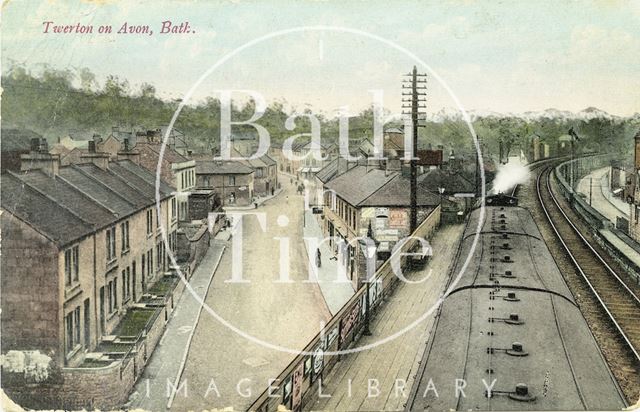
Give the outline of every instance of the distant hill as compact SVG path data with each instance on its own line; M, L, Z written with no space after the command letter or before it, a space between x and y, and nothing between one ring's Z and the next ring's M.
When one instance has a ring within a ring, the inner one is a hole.
M479 110L470 109L466 111L471 121L482 119L518 118L527 121L535 121L543 119L558 120L564 121L571 120L580 120L587 121L593 119L603 119L615 121L636 120L640 120L640 113L636 113L632 116L624 117L611 114L595 107L588 107L578 112L574 112L554 108L550 108L540 111L528 111L521 113L501 113L493 111ZM463 114L456 108L447 107L439 110L435 113L428 116L428 120L436 122L451 121L463 121Z

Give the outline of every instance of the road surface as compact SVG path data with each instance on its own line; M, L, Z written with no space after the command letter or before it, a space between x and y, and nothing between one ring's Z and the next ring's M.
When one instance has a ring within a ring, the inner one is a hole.
M220 316L244 332L272 344L300 350L319 332L322 323L330 319L330 313L317 283L306 283L308 263L305 248L302 242L302 196L295 194L295 188L289 184L289 179L283 179L284 192L253 211L266 213L267 229L263 232L255 216L244 217L243 278L251 283L227 283L232 273L232 245L228 244L206 298L206 303ZM171 410L182 411L230 407L245 410L267 386L269 378L276 377L296 355L268 348L240 335L223 324L204 310L193 337L180 385L184 385L176 395ZM274 237L290 237L290 283L278 283L280 268L279 258L280 244ZM286 215L289 221L288 226L280 227L277 220L280 215Z

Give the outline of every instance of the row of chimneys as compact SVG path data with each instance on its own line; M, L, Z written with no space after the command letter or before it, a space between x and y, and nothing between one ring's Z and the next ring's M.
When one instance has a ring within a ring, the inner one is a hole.
M50 175L56 175L59 173L60 161L60 155L49 153L48 142L43 138L33 138L30 142L30 153L21 155L21 160L20 171L26 171L39 169ZM88 141L88 152L81 155L81 159L83 159L83 163L92 163L105 170L109 168L110 154L96 151L96 138L100 135L94 135L94 140ZM129 139L124 139L124 151L118 152L117 159L128 159L137 162L140 153L131 151L129 147Z

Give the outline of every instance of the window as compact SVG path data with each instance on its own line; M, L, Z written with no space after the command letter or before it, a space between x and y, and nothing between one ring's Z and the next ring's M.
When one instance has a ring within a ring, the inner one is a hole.
M228 184L231 186L235 186L236 184L235 176L228 176Z
M122 290L123 302L125 301L127 297L126 288L126 270L122 270L121 274L122 278Z
M116 254L116 227L114 227L107 229L106 234L107 261L110 261L115 258Z
M146 213L146 222L147 234L150 235L153 231L153 209L149 209Z
M185 219L184 202L179 202L178 207L178 219L182 221L183 220Z
M122 278L122 289L123 301L128 300L130 297L131 286L130 285L130 267L126 267L128 268L122 270L121 274Z
M76 307L73 313L74 314L73 318L74 324L74 345L76 345L80 344L81 335L80 324L80 306Z
M121 248L123 252L128 251L130 246L129 239L129 222L127 221L121 224Z
M80 328L80 308L78 305L73 311L69 313L65 316L66 344L66 352L69 353L73 351L80 342L81 331Z
M152 249L147 252L147 270L149 275L152 276L154 272L153 267L153 249Z
M264 172L263 169L264 168L257 168L256 171L256 177L259 178L263 177Z
M110 314L115 312L118 306L117 299L117 278L115 278L109 282L107 286L108 310Z
M72 351L74 347L73 342L73 313L69 313L69 314L65 316L66 339L66 349L67 353L71 352Z
M79 279L79 248L80 247L76 246L72 248L72 255L73 263L72 267L73 271L73 280L76 281Z
M210 178L209 176L205 176L203 179L203 186L205 187L209 187L211 186L210 182Z
M71 285L73 281L78 281L79 275L79 246L75 246L65 251L65 283L67 286Z
M163 243L158 243L156 246L156 266L159 270L160 267L162 267L162 249Z
M177 208L176 206L177 202L175 197L171 199L171 211L172 221L175 221L177 218Z

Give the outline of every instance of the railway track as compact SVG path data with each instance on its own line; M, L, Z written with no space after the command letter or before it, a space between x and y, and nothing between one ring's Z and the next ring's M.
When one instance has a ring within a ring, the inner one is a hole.
M536 187L538 199L543 212L573 265L588 287L598 302L607 321L613 326L628 349L635 365L640 364L640 298L625 282L607 262L605 258L591 245L565 211L552 191L550 179L554 166L548 166L537 176Z

